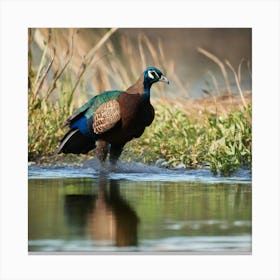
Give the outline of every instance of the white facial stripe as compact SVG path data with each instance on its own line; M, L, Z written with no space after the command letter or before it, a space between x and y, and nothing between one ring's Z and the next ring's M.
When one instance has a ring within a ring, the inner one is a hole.
M148 71L148 76L152 79L154 79L153 73L155 72L152 71Z
M157 72L153 71L148 71L148 76L152 79L156 78L154 77L157 76L155 77L159 78L159 76Z

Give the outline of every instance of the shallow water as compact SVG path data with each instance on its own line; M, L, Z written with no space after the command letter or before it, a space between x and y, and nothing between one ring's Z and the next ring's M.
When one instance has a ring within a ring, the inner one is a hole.
M250 172L243 170L231 177L226 178L213 176L208 170L170 170L133 163L120 165L116 171L101 175L99 171L91 166L84 165L80 167L43 167L29 166L28 206L29 226L28 232L30 252L88 252L93 253L110 252L189 253L215 253L246 254L251 253L251 183Z

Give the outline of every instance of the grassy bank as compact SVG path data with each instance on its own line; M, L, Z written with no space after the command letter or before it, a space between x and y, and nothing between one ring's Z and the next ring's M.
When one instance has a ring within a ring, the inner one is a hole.
M230 174L241 167L251 167L251 107L249 106L240 110L233 110L226 115L214 115L208 112L204 112L197 118L190 118L179 108L158 104L156 112L156 118L151 127L147 129L142 137L128 144L127 151L127 157L148 163L154 164L156 159L163 159L158 164L164 166L175 167L182 163L189 168L197 168L209 166L213 173L220 172L225 175Z
M206 111L197 116L190 117L179 107L169 105L158 100L155 105L156 111L156 117L152 125L148 127L142 137L134 140L127 144L122 157L123 160L133 160L151 164L157 163L161 166L174 167L182 163L189 168L197 168L209 166L214 173L220 172L226 176L241 167L251 167L251 106L241 109L235 109L224 115L215 115ZM61 125L70 113L67 106L57 107L55 108L43 102L38 102L36 107L32 101L29 110L29 160L36 160L44 156L52 156L59 141L66 131L61 129ZM94 155L93 151L90 156Z
M209 166L214 174L219 172L225 175L230 174L239 168L251 166L251 111L250 98L243 93L239 84L241 70L236 73L229 62L223 63L205 50L199 49L201 53L217 63L221 69L228 89L229 85L225 74L227 64L227 70L235 74L239 95L233 97L230 93L221 94L222 89L218 87L216 79L212 74L214 87L219 95L210 92L208 98L194 101L190 98L184 98L182 93L187 91L174 71L167 73L168 78L172 81L178 93L173 99L162 94L159 87L154 88L152 102L156 111L156 116L152 125L148 127L143 136L128 143L122 155L122 160L132 160L169 167L175 167L181 164L188 168L198 168ZM31 46L34 34L30 30L29 37L29 66L28 125L28 160L43 163L51 158L53 162L64 157L63 155L53 156L59 140L67 130L61 128L66 118L89 98L94 95L95 90L89 92L86 88L86 75L88 71L94 72L97 66L91 63L96 57L98 50L105 46L106 42L115 30L109 30L98 42L89 53L87 60L82 62L77 75L73 75L73 34L69 41L69 47L64 56L58 56L50 35L43 46L40 60L37 64L33 62L33 54ZM98 69L105 74L102 78L94 82L97 92L107 89L114 88L113 84L118 84L120 88L125 88L135 81L135 76L139 74L140 70L130 77L127 74L128 68L123 61L121 56L115 56L110 60L98 60ZM147 65L145 56L142 52L143 48L149 49L154 65L166 64L168 70L173 63L164 58L164 53L160 44L157 49L150 44L148 40L142 38L138 48L141 55L136 51L126 58L133 69L143 68L132 64L140 57L143 65ZM76 160L85 157L72 157ZM109 49L114 48L109 43ZM93 150L89 156L94 156ZM125 41L128 47L130 42ZM158 52L162 55L157 57Z

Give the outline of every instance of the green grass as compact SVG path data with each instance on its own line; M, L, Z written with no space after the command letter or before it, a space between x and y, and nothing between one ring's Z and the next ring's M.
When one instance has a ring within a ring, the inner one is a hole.
M53 155L56 148L59 140L63 133L61 127L64 122L69 114L69 110L67 107L63 107L53 106L44 102L45 101L37 98L35 106L31 101L29 101L28 116L28 159L32 161L36 160L43 156L48 156Z
M235 171L241 167L251 167L251 105L241 110L234 110L228 114L223 116L215 116L206 112L198 119L191 120L181 109L158 104L156 111L156 117L151 127L147 128L143 136L139 139L135 140L128 144L125 158L142 161L149 164L154 164L158 158L164 159L164 164L171 167L175 167L182 162L187 168L199 168L209 166L214 174L220 172L224 175L228 175Z
M170 167L175 167L182 162L187 168L198 168L209 166L214 174L218 172L227 176L241 167L251 167L251 106L239 110L235 109L227 114L218 116L205 112L197 118L190 118L182 109L162 103L158 99L158 103L154 105L156 109L156 114L155 119L151 126L146 129L144 134L138 139L132 141L126 145L122 159L128 161L132 160L139 161L149 164L155 164L158 159L163 159L166 165ZM52 156L60 139L66 131L61 129L63 123L70 113L69 107L49 104L42 101L37 103L34 107L34 102L30 100L29 115L29 140L28 146L29 156L29 160L35 160L43 156Z

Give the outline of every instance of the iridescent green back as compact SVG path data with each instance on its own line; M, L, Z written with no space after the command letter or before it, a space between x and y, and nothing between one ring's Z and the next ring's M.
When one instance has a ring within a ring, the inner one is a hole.
M89 119L94 116L96 109L102 104L110 100L117 100L119 96L123 91L119 91L116 90L112 91L106 91L100 94L95 96L91 99L85 104L78 109L78 113L79 112L87 111L85 112L85 116L88 120Z

